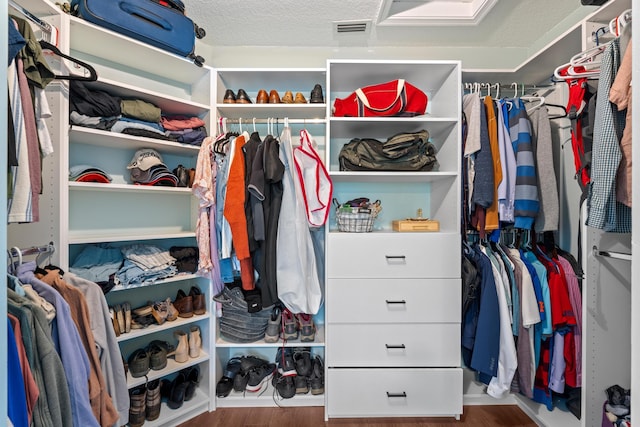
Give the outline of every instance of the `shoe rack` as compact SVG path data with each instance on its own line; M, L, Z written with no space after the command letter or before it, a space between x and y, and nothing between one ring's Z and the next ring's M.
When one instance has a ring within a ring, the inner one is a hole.
M334 197L341 203L360 197L381 201L382 209L371 232L358 233L340 232L336 224L335 211L331 212L326 237L326 337L327 395L326 418L355 417L452 416L458 418L462 412L462 370L460 366L460 301L461 275L459 263L460 245L460 163L461 153L460 96L461 80L460 63L456 61L401 61L329 60L327 64L328 86L326 163L334 186ZM429 132L430 140L437 148L438 170L425 172L340 171L338 158L341 147L353 138L373 138L382 141L400 132L416 132L424 129ZM402 78L428 94L427 114L414 117L332 117L331 108L336 98L345 98L358 88ZM436 232L396 232L391 224L395 220L415 217L420 208L425 217L439 221L440 230ZM353 384L358 384L357 396L353 395Z
M228 129L239 132L244 131L251 133L256 130L262 139L269 133L278 136L282 130L285 118L289 119L294 146L298 144L300 130L307 129L317 142L320 155L324 155L325 147L326 102L318 103L311 103L311 92L316 84L321 84L325 102L326 100L326 70L322 68L216 68L215 97L216 118L218 122L223 118L228 119ZM235 357L255 356L271 363L275 362L277 349L283 347L310 347L312 357L319 356L324 359L325 349L324 304L317 315L312 317L316 328L314 342L301 342L300 338L270 342L263 340L246 344L235 343L223 339L216 330L215 349L215 375L211 378L215 385L222 377L228 361ZM231 391L227 397L215 397L215 407L317 406L323 406L325 402L325 394L298 394L291 398L285 399L279 398L270 380L265 388L256 393ZM278 98L282 101L289 90L294 100L298 92L306 99L307 103L269 103ZM230 89L238 99L238 92L243 93L242 98L248 97L251 103L239 102L225 102ZM258 98L266 99L267 103L257 103Z

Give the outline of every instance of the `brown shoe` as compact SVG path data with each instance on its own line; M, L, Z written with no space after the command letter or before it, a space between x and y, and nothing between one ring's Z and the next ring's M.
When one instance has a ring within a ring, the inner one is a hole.
M109 307L110 317L111 315L114 330L116 337L120 336L121 334L118 321L113 307Z
M258 92L256 99L256 103L259 104L265 104L269 102L269 98L267 93L266 90L262 89Z
M275 90L271 90L269 96L269 103L271 104L275 104L282 103L279 95L277 91Z
M189 296L192 297L193 310L196 315L200 315L205 314L206 310L206 305L205 296L198 287L192 286L189 293Z
M176 298L173 304L176 309L177 309L179 313L179 317L187 318L193 316L193 301L191 296L187 296L183 290L179 290Z
M191 188L192 188L194 182L195 176L195 168L190 168L188 172L189 177L188 180L188 187Z
M299 104L306 104L307 102L306 98L304 96L301 92L297 92L295 96L295 100L294 103Z
M294 100L293 95L291 91L286 91L285 95L282 98L282 103L289 104L294 103Z

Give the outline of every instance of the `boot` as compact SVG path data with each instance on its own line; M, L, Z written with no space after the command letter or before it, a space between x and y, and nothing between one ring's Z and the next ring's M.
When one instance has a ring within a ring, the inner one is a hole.
M146 385L142 385L129 390L130 398L129 421L129 425L132 427L139 427L143 425L145 421L146 417L146 396L147 392Z
M193 326L190 328L189 343L189 355L191 358L195 358L199 357L200 353L200 349L202 344L200 330L198 326Z
M188 361L189 355L189 351L190 347L188 342L188 338L186 333L182 331L177 331L173 334L178 338L178 342L175 353L175 361L179 363L184 363Z
M151 421L158 419L160 414L161 404L161 395L160 380L156 379L147 383L146 408L146 420Z

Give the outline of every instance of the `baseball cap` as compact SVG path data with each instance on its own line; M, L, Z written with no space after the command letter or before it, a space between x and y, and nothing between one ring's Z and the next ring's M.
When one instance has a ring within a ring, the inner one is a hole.
M103 170L97 167L90 165L82 164L80 165L72 166L69 170L69 179L73 181L88 182L111 182L112 177ZM97 175L104 177L102 178L98 177Z
M90 182L105 183L109 183L111 182L109 178L108 178L102 174L94 172L88 172L83 174L82 174L75 179L75 181L80 182Z
M128 169L138 168L145 171L153 166L158 165L163 163L162 157L156 150L148 148L144 148L146 149L141 149L136 152L133 157L127 168Z

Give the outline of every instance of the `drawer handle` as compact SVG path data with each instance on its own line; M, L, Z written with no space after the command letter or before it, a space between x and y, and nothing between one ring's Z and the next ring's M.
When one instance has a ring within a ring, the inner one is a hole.
M385 257L387 260L396 259L402 259L402 260L406 259L406 256L402 255L385 255Z
M407 396L406 392L396 393L394 393L386 392L388 398L406 398Z
M403 344L395 345L385 344L386 348L389 349L404 349L407 347Z
M406 300L386 300L386 303L389 304L406 304Z

